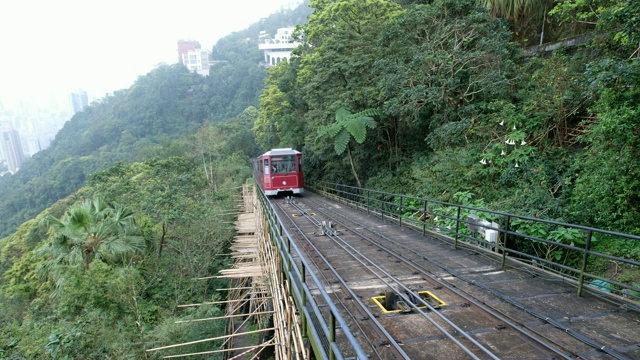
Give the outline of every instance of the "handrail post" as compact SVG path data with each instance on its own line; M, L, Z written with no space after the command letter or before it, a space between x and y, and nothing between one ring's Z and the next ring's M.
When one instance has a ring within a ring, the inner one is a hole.
M509 230L510 220L510 215L507 215L506 218L505 230L504 234L504 238L502 246L502 253L501 268L504 268L506 263L507 245L507 239Z
M291 240L288 236L287 239L287 260L286 258L287 266L287 272L291 273L292 269L292 265L291 246ZM293 281L289 281L288 283L289 287L288 285L289 294L293 294Z
M369 189L365 190L367 191L367 215L370 215L370 193L371 193Z
M302 308L299 312L301 317L302 327L302 335L305 336L307 335L307 319L306 314L304 310L307 304L307 294L305 290L304 291L306 280L306 267L303 262L301 269L301 279L302 287L300 288L302 299L301 298Z
M403 205L403 197L401 194L400 198L399 221L399 226L402 227L402 223Z
M588 230L584 253L583 258L582 266L578 282L578 289L577 296L581 297L583 288L585 274L587 266L589 251L590 253L590 245L592 238L592 230Z
M332 311L330 311L330 322L329 326L330 336L329 342L330 344L334 343L336 339L335 336L336 332L335 325L336 322L335 317ZM330 345L329 353L330 357L330 360L335 360L336 357L334 353L333 349Z
M459 228L460 220L461 208L459 205L457 208L457 212L456 229L454 241L454 249L458 250L458 240Z
M423 219L423 231L422 235L425 236L426 234L427 213L427 199L423 200L423 214L424 218Z

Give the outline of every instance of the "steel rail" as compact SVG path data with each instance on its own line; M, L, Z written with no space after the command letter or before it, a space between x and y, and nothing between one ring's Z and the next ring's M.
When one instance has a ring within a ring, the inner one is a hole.
M364 255L355 249L339 236L335 235L329 235L330 238L336 238L347 246L343 246L334 240L338 246L342 247L345 252L352 256L355 260L359 262L373 274L378 277L381 281L391 288L393 288L385 279L374 271L367 265L347 250L346 247L352 248L350 249L363 258L387 277L394 280L396 284L403 287L406 291L413 292L400 281L380 267ZM469 334L422 299L416 293L415 298L422 303L450 326L456 330L456 334L460 334L472 343L479 349L494 360L500 360L500 358L481 344ZM462 350L475 360L481 360L471 350L457 339L448 331L430 317L402 293L397 293L406 303L411 305L420 314Z
M389 343L393 345L395 350L405 359L410 359L394 338L389 334L381 323L376 319L374 315L351 289L341 276L329 265L329 268L344 288L358 304L361 310L368 316L369 320L374 322L376 325L376 330L382 332L382 336L386 337ZM286 215L291 224L307 242L307 243L326 264L330 265L330 262L322 255L317 247L313 245L310 239L306 236L304 232L286 212L282 206L278 205L284 215ZM336 298L346 311L363 334L366 334L366 333L352 312L348 310L347 306L338 295ZM365 335L365 337L375 353L380 358L382 357L373 342ZM315 220L304 211L294 204L303 214L303 216L312 222ZM327 277L321 272L320 274L327 284L329 283ZM309 258L316 266L319 269L318 263L309 256ZM308 250L306 254L310 254Z
M263 204L263 210L268 218L269 225L272 229L279 252L285 262L292 261L291 256L291 249L301 256L302 254L294 241L291 241L292 237L282 225L282 221L273 205L268 200L262 189L258 187L260 200ZM330 301L331 299L326 291L320 285L318 289L322 298L324 298L331 312L331 325L335 327L336 322L343 330L343 332L354 352L357 360L369 358L351 331L335 305ZM331 352L328 357L331 359L341 355L335 343L329 344ZM293 271L288 269L289 276L292 277L294 272L299 277L301 277L300 269L293 267ZM321 283L314 273L310 271L309 275L314 283L321 284ZM334 328L329 329L324 321L322 330L331 334L335 332ZM307 284L302 284L302 288L295 291L310 292ZM309 265L302 256L300 260L305 268ZM311 301L314 311L318 310L315 302ZM285 238L289 240L288 243L284 243ZM274 229L278 229L279 233L275 233ZM293 283L293 278L289 280Z

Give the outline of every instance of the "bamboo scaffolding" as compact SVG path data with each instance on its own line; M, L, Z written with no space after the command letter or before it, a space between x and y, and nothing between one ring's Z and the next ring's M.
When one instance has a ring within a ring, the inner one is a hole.
M219 340L237 336L248 335L274 330L276 328L267 328L263 329L260 329L252 331L240 333L221 336L217 337L198 340L189 342L170 345L151 349L146 350L146 352L150 352L155 351L184 346Z
M251 287L236 287L232 288L221 288L215 289L218 291L238 290L245 290L254 289Z
M262 346L258 352L256 352L256 354L249 360L259 359L258 357L261 352L266 348L266 346ZM236 360L237 358L238 357L230 359L228 360Z
M258 324L264 323L262 319L268 313L270 316L273 312L269 310L270 306L271 294L264 284L266 276L265 267L260 258L259 253L260 249L259 242L259 238L256 234L256 215L254 212L256 199L248 186L243 188L243 207L246 213L239 215L235 225L237 233L233 244L229 247L236 262L230 269L220 271L221 275L233 278L248 283L254 290L249 306L250 310L247 317L244 321L237 323L233 320L229 322L228 333L234 333L246 326L247 322L251 320ZM233 348L232 342L235 338L230 338L225 341L229 348ZM255 296L258 291L261 293L267 292L270 296ZM235 350L229 349L229 356ZM258 311L261 309L266 309L270 311ZM235 296L242 295L236 292ZM230 308L227 313L232 313Z
M246 235L240 236L240 235L236 237L236 240L234 244L229 247L231 248L244 247L248 247L257 250L257 237L254 235Z
M241 329L247 322L253 318L252 316L248 316L236 329L229 331L229 332L233 334L237 334L237 331ZM266 302L262 302L254 311L254 313L259 311ZM227 338L229 339L225 339L225 340L221 346L224 346L232 340L234 339L232 338ZM232 321L229 322L230 327L236 324Z
M235 254L252 255L256 256L257 259L258 255L258 251L254 248L253 248L246 246L240 245L234 247L231 254ZM256 261L250 261L255 263L260 264Z
M236 243L245 239L249 239L252 240L254 246L257 246L256 242L257 236L254 234L250 234L252 235L236 235L235 239L234 237L235 244Z
M251 253L252 254L241 254L239 253L235 255L232 255L232 258L235 259L241 260L244 259L244 260L251 259L257 259L259 255L255 254Z
M173 358L190 356L210 354L223 352L230 351L227 349L222 349L218 350L215 350L195 353L175 355L163 356L163 358ZM241 350L254 349L262 347L263 348L267 346L271 343L273 342L273 340L269 340L259 345L255 345L235 348L229 350L236 351ZM276 345L282 345L280 344L273 344Z
M195 306L210 305L223 304L234 303L246 301L249 299L235 299L233 300L229 300L212 302L208 302L189 304L177 305L177 307L188 307Z
M223 270L226 275L211 276L198 278L194 278L191 280L204 280L211 279L230 278L253 277L263 277L266 275L261 267L254 267L241 269L237 269Z
M242 317L256 315L268 314L272 314L274 312L272 311L263 311L265 312L261 312L250 314L237 314L221 316L217 317L207 318L188 320L175 321L175 323L187 323L204 321L208 321L224 319L232 318L237 317Z
M263 258L262 262L269 265L268 272L272 275L269 277L271 288L279 290L274 292L273 296L277 298L273 302L277 307L274 311L274 326L278 328L274 334L274 338L277 343L283 343L290 346L275 347L275 359L306 359L306 352L299 319L296 314L293 299L288 295L282 273L278 270L280 266L280 258L274 248L273 242L269 239L265 238L260 243L261 249L260 253ZM266 222L264 216L260 216L257 223L258 229L257 234L264 235L269 234L266 228Z
M229 255L236 256L254 256L257 260L259 255L257 251L254 250L256 249L245 247L235 247L235 248L231 250L235 250Z
M237 232L233 243L229 248L231 254L220 254L233 258L235 262L229 269L220 270L219 275L195 278L192 280L201 280L225 278L230 280L230 284L237 286L216 290L228 292L226 301L206 302L195 304L179 305L178 307L200 306L207 304L228 304L225 316L177 321L175 323L189 323L227 319L227 335L156 348L146 351L155 351L218 340L223 340L222 349L196 353L166 356L163 358L172 358L226 352L229 359L234 359L259 348L252 358L256 358L269 344L278 344L274 348L275 360L308 360L308 355L304 343L300 326L300 320L296 314L293 299L288 295L286 282L280 268L280 257L269 235L266 218L251 186L245 185L242 189L242 198L237 201L238 207L237 220L233 223ZM240 346L233 347L235 341L247 343L253 341L247 337L252 334L273 332L273 338L258 345ZM270 319L274 326L252 331L243 331L250 321L259 326L264 326ZM250 350L239 354L233 353L246 349ZM235 321L244 317L242 321Z
M215 215L227 215L231 214L234 215L241 214L243 213L242 209L238 209L240 210L233 210L221 212L220 212Z

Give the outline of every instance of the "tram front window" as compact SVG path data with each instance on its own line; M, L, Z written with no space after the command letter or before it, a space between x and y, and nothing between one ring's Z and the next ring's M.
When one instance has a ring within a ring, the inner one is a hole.
M271 158L272 162L272 170L274 174L280 174L294 172L295 170L295 156L291 155L292 156L273 157Z

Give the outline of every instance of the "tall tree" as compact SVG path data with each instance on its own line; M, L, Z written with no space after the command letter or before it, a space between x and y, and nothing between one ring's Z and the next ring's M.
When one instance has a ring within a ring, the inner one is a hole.
M467 142L466 132L478 119L479 115L487 109L486 105L495 99L510 99L511 81L515 68L511 58L510 34L502 22L489 17L487 11L472 0L436 0L433 4L413 6L394 19L382 36L379 57L375 64L375 70L379 81L378 85L385 97L383 113L396 115L401 121L398 127L403 141L415 147L422 147L425 139L433 150L463 145Z
M338 108L345 107L357 110L377 107L378 97L371 71L378 56L377 36L384 31L385 25L402 10L396 2L387 0L356 0L338 1L316 0L310 2L310 6L316 9L303 28L306 42L301 58L301 66L298 77L304 89L304 95L312 114L316 109L322 113L321 119L329 121ZM318 121L318 114L314 114L315 121Z
M260 113L254 124L253 129L255 135L256 141L263 150L279 147L280 143L280 138L282 134L289 131L290 129L283 127L280 120L284 117L291 113L291 104L286 100L286 95L279 87L277 81L284 72L287 65L285 61L267 70L269 75L265 83L265 87L260 97Z

